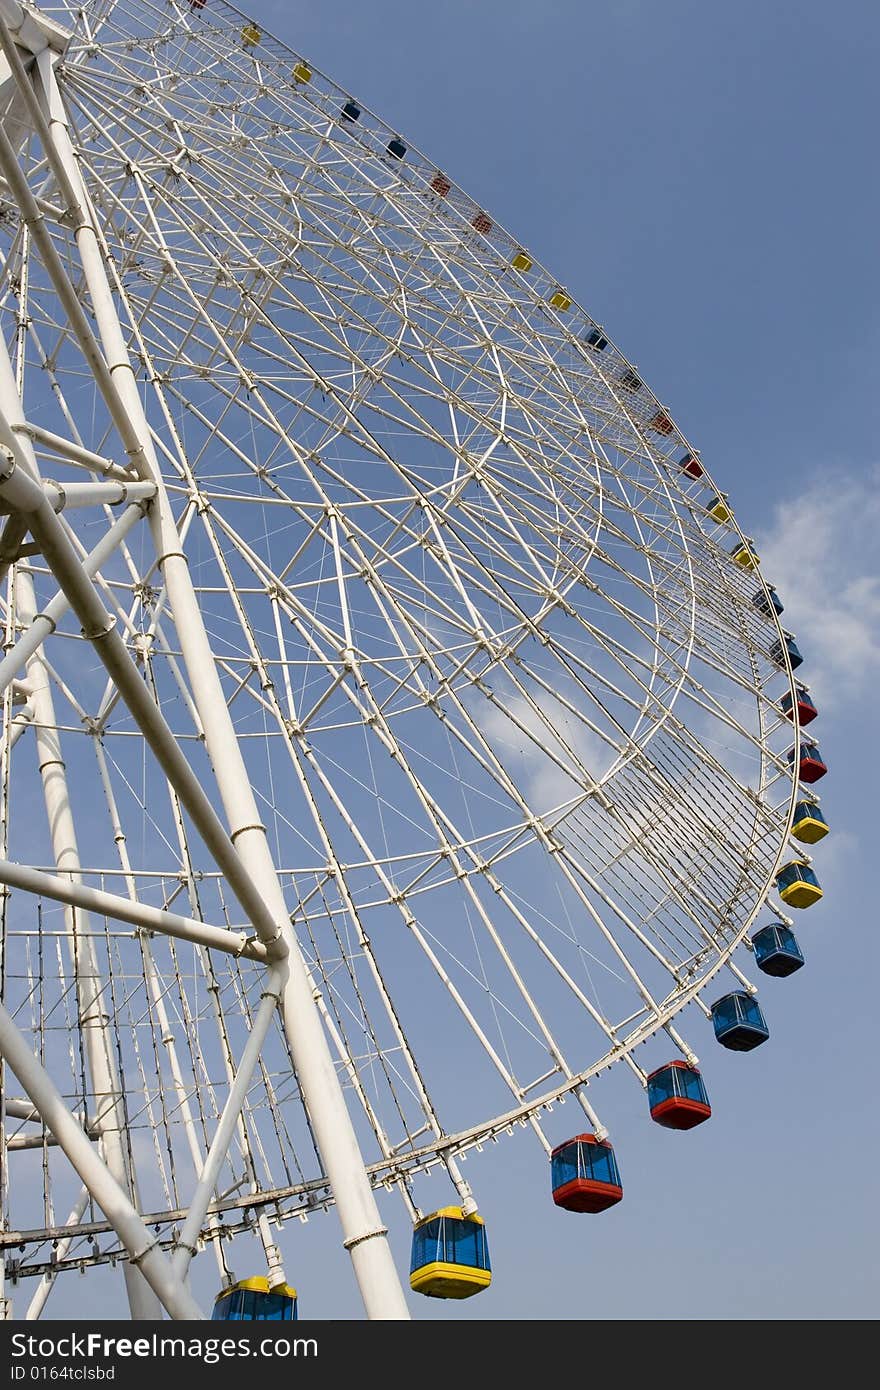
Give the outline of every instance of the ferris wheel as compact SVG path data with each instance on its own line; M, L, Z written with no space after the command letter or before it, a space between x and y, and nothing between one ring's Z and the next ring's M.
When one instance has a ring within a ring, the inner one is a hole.
M37 1318L66 1272L118 1264L134 1319L296 1317L297 1295L277 1231L286 1218L327 1210L328 1231L351 1259L368 1318L409 1318L404 1289L459 1300L491 1285L490 1239L460 1160L523 1126L547 1155L547 1202L593 1215L621 1201L627 1157L616 1153L602 1074L625 1069L657 1124L687 1130L712 1113L698 1055L707 1041L746 1051L770 1035L752 975L784 976L804 964L791 914L822 896L807 848L828 831L813 785L827 768L804 728L816 714L778 598L720 483L607 333L536 258L395 129L224 0L100 0L33 7L1 0L0 296L0 553L3 627L0 858L3 922L0 1246L7 1317ZM392 1251L378 1202L402 1201L413 1226L412 1252ZM193 1258L216 1263L218 1304L200 1308L187 1280ZM556 1103L570 1097L583 1112L575 1133L557 1131ZM240 1241L263 1261L241 1278Z

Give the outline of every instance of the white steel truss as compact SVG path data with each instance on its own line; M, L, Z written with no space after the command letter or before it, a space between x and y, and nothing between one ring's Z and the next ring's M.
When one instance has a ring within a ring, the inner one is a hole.
M220 0L105 0L35 9L0 0L0 513L3 622L0 864L3 922L2 1149L30 1180L1 1190L0 1251L7 1276L37 1279L27 1316L40 1316L60 1268L123 1261L133 1317L195 1317L187 1268L206 1243L225 1277L228 1242L254 1232L273 1284L285 1281L273 1222L335 1205L369 1318L409 1317L375 1191L397 1192L411 1218L423 1215L422 1175L438 1168L467 1213L478 1208L459 1157L523 1123L549 1153L544 1114L572 1093L600 1139L612 1126L598 1111L602 1072L619 1060L645 1086L635 1049L650 1040L697 1061L680 1019L721 972L754 993L734 956L769 896L790 841L799 735L779 707L795 680L761 574L730 554L749 538L712 514L717 487L666 412L604 332L489 215L350 95ZM451 1038L472 1085L456 1086L440 1062Z

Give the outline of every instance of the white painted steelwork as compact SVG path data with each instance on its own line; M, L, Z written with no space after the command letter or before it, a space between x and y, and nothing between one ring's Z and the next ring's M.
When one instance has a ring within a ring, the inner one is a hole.
M295 1267L296 1236L281 1251L280 1222L335 1206L368 1318L411 1316L380 1204L398 1196L410 1221L449 1201L476 1211L480 1185L464 1179L461 1158L523 1124L549 1154L554 1106L572 1094L599 1138L614 1132L600 1077L618 1061L644 1087L646 1052L698 1060L683 1018L704 1036L715 977L755 991L734 955L772 894L793 818L798 735L779 707L796 686L778 618L762 613L763 576L731 557L743 531L707 509L720 487L681 465L695 451L622 353L545 268L435 165L318 69L220 0L95 0L34 8L0 0L0 567L3 621L0 858L3 935L3 1154L26 1177L0 1193L0 1255L16 1281L38 1280L22 1315L40 1316L63 1270L123 1261L134 1317L192 1316L190 1282L208 1245L224 1280L229 1247L252 1249L274 1283ZM293 1275L307 1304L307 1270Z

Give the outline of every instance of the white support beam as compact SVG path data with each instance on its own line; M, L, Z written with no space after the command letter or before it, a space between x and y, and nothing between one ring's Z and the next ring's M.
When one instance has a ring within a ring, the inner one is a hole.
M104 1004L104 980L84 913L78 923L69 908L64 916L75 981L77 1015L90 1081L101 1112L95 1125L112 1179L137 1203L137 1182L125 1141L121 1083ZM69 786L47 667L39 651L32 653L26 668L38 765L53 854L58 869L75 879L79 877L80 857ZM0 339L0 441L15 446L0 458L0 499L9 501L13 514L21 509L29 527L36 514L17 504L16 498L41 499L37 510L51 516L63 535L64 531L41 484L31 440L17 438L10 427L24 418L15 372L4 340ZM123 1271L132 1319L153 1320L162 1314L156 1296L134 1263L125 1261ZM36 594L31 574L23 569L16 579L16 606L25 624L32 624L36 615Z
M33 55L50 48L59 55L63 52L70 37L70 31L47 16L28 6L20 5L14 0L0 0L0 20L6 26L13 41L20 48Z
M122 468L111 460L29 421L16 427L16 432L28 436L37 444L43 445L47 451L65 459L70 463L87 469L103 477L114 477L123 482L133 482L133 475Z
M279 957L287 953L280 922L269 910L190 764L144 683L142 677L64 529L40 485L30 475L18 441L4 414L0 409L0 444L5 444L10 457L0 456L0 500L23 514L46 559L82 624L84 635L92 642L163 770L176 789L207 846L263 942Z
M140 1272L171 1317L182 1320L204 1320L203 1312L161 1252L155 1236L150 1233L126 1193L97 1155L93 1144L70 1114L61 1096L48 1074L35 1057L28 1042L23 1038L5 1007L0 1004L0 1052L78 1174L129 1252L130 1263Z
M185 1278L196 1249L209 1204L214 1194L218 1176L239 1119L259 1056L274 1014L281 998L287 967L269 969L258 1008L225 1105L216 1129L172 1257L172 1265L181 1279Z
M57 1268L43 1275L33 1294L25 1314L25 1320L38 1320L42 1312L54 1284L58 1272ZM65 1225L73 1228L78 1224L88 1204L90 1195L88 1188L83 1185L72 1207ZM59 1240L53 1253L58 1267L62 1263L72 1242L72 1236L66 1236Z
M97 506L118 506L124 503L147 502L155 496L156 489L153 483L130 480L63 484L51 479L44 479L43 484L50 502L56 512L73 508Z
M63 591L48 603L43 611L35 615L34 619L15 645L9 650L0 662L0 694L13 679L18 671L40 647L46 638L56 627L71 605ZM83 570L90 577L94 577L108 558L123 541L144 514L143 503L133 503L114 523L83 561Z
M15 888L131 924L140 929L161 934L258 961L267 961L266 947L252 937L152 906L143 902L89 887L81 882L58 877L34 868L0 859L0 883Z

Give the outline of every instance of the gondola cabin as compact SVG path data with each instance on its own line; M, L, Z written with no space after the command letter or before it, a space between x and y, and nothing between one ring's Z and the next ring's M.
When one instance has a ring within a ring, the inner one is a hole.
M728 506L724 496L714 496L707 504L706 510L711 517L716 521L720 523L724 523L730 520L732 514Z
M587 334L584 340L586 343L597 351L605 351L608 345L608 341L601 329L594 327Z
M689 451L684 454L678 461L678 465L687 476L697 480L702 477L704 471L698 459L693 453Z
M768 585L766 594L762 589L753 595L752 602L755 607L768 618L781 615L784 610L784 606L776 590L772 585Z
M764 1043L769 1037L769 1029L757 1001L745 991L734 991L717 1000L711 1007L713 1027L717 1041L726 1048L739 1051L748 1051Z
M469 1297L484 1290L491 1283L491 1269L485 1225L482 1218L475 1213L465 1215L461 1207L449 1206L419 1220L414 1227L411 1257L410 1283L412 1290L430 1297L460 1299Z
M803 663L803 658L792 635L785 633L785 651L792 670L798 667ZM781 643L777 639L770 645L769 654L774 662L781 667L786 666L786 660Z
M795 972L803 966L804 960L795 936L791 929L782 923L772 923L758 930L752 938L756 964L759 969L766 974L777 977L785 977Z
M824 777L827 772L827 766L823 761L818 745L811 743L801 744L798 761L798 777L801 782L812 784ZM789 765L793 767L795 760L795 749L791 748L787 755Z
M551 306L560 311L566 311L571 307L573 300L562 288L557 288L554 293L550 296L549 302Z
M711 1116L711 1109L702 1076L697 1068L683 1061L675 1060L652 1072L647 1078L647 1089L651 1118L661 1126L679 1131L688 1130L705 1121Z
M259 1276L240 1281L221 1291L215 1299L211 1320L298 1320L296 1290L284 1283L270 1289L267 1278Z
M582 1134L554 1148L551 1155L551 1175L553 1202L566 1210L582 1213L599 1213L622 1200L623 1190L613 1148L607 1140L600 1140L590 1134Z
M742 568L747 569L755 569L759 564L759 558L753 547L748 542L739 542L730 551L731 556L735 563Z
M829 827L822 811L816 802L806 800L796 804L792 826L792 834L798 840L805 843L815 843L822 839L829 831Z
M674 426L672 421L664 411L657 411L649 421L649 427L658 433L664 436L668 436L672 434L674 430Z
M795 699L789 691L781 700L781 707L786 717L791 719L796 715L798 726L803 727L811 722L818 714L818 709L808 693L804 688L798 686Z
M812 868L803 861L792 861L781 869L776 878L776 882L780 897L787 905L801 909L805 909L820 900L823 895L823 891Z

